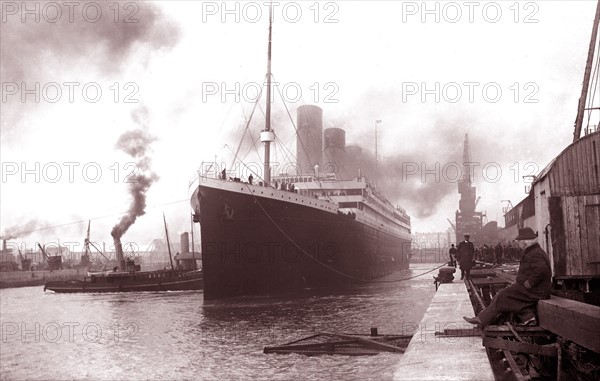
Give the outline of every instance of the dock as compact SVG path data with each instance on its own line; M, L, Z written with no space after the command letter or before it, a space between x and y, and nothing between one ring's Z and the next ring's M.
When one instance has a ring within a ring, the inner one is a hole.
M446 330L469 330L476 332L471 325L463 321L463 316L474 316L473 308L467 289L462 281L456 280L452 283L441 284L410 342L395 371L394 380L493 380L494 376L481 336L475 335L459 335L455 336L439 335Z
M5 288L27 287L34 286L42 286L49 281L63 281L75 278L83 278L87 273L86 269L81 268L79 269L68 269L49 271L50 270L28 271L20 271L0 272L0 289Z

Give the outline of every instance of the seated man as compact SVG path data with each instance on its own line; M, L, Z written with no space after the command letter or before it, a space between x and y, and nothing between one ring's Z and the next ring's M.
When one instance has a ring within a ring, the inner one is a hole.
M518 314L523 325L536 325L535 307L538 300L549 298L551 286L551 269L548 256L536 241L538 236L530 227L519 229L519 235L514 239L526 242L515 283L499 292L488 306L475 317L471 318L463 317L467 322L484 327L492 323L502 312L513 312Z

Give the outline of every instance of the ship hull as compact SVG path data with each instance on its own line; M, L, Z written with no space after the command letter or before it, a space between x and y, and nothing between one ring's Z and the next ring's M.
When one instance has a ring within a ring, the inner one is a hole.
M204 278L204 298L209 299L246 295L271 294L293 292L308 288L344 286L366 282L388 275L397 270L407 269L410 240L383 231L356 220L355 216L339 213L334 205L330 208L313 206L319 202L290 192L276 191L269 188L251 187L239 182L235 190L199 185L198 196L202 242L202 255Z
M59 293L95 293L118 292L162 291L195 290L201 290L203 287L203 279L202 272L177 273L173 274L169 272L153 272L159 276L148 276L148 274L142 273L129 276L100 276L88 278L58 282L47 282L44 287L44 291L49 290Z

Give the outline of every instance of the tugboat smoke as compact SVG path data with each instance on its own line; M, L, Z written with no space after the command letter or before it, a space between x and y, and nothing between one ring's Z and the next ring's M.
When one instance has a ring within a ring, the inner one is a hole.
M128 131L121 135L117 142L116 146L120 149L136 159L137 169L137 173L129 178L129 192L133 198L127 212L113 228L111 234L114 239L120 239L125 232L133 225L138 217L145 214L146 200L146 193L158 177L150 168L151 159L146 155L149 146L155 139L146 132L140 129Z

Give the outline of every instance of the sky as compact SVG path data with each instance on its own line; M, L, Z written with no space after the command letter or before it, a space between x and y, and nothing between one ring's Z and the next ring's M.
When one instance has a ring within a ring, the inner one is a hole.
M122 240L146 249L154 238L164 238L163 212L172 238L190 228L190 196L202 162L230 163L253 107L255 94L265 78L269 9L261 2L174 1L19 2L2 1L0 35L2 98L0 104L0 236L11 237L11 245L32 249L36 242L60 242L80 251L89 219L92 241L112 244L111 231L126 222ZM411 215L413 232L446 231L458 206L457 165L462 163L463 141L468 133L480 210L503 225L503 207L523 200L529 175L535 175L571 142L590 36L596 1L479 2L319 1L277 3L273 13L273 77L277 83L273 106L273 126L280 142L295 152L292 119L298 106L314 103L324 110L324 126L345 128L347 144L359 144L367 156L373 156L377 119L379 185L393 204L402 206ZM264 124L264 101L253 116L250 128L255 139ZM258 161L247 140L239 152L245 161ZM285 162L287 149L275 148L273 161Z

